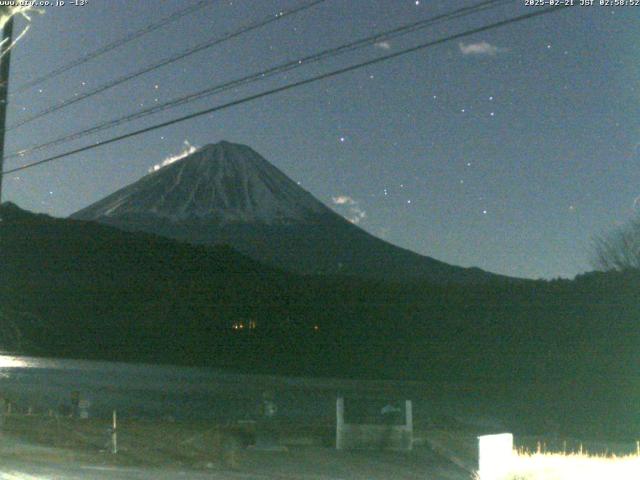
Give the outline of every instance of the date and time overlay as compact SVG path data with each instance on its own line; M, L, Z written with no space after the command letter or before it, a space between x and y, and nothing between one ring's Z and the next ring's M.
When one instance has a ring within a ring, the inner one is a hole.
M607 7L616 7L633 6L640 7L640 0L523 0L525 6L534 7L554 7L552 6L563 7L579 6L586 7L594 7L598 6Z

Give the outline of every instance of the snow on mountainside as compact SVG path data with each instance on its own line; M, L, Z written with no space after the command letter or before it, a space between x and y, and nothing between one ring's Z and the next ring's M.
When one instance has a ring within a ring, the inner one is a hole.
M131 215L150 215L175 222L210 219L221 225L229 223L255 223L274 225L309 221L320 215L333 213L248 146L222 142L198 149L193 153L144 177L139 181L118 191L93 205L74 214L72 218L93 219Z

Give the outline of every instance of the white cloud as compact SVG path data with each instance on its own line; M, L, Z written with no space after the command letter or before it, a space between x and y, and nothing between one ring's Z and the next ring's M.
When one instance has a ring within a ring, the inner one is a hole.
M367 213L360 207L358 201L349 196L343 195L342 196L332 197L332 202L336 205L344 206L347 211L343 216L352 223L358 224L367 217Z
M175 155L170 156L166 158L160 163L155 165L147 170L151 173L155 172L166 166L171 164L188 156L197 151L198 147L192 146L188 140L184 140L184 149L179 153Z
M507 49L500 48L485 41L475 43L465 44L462 41L458 44L460 51L463 55L485 55L494 56L498 53Z
M391 48L391 43L388 41L380 41L382 42L375 43L375 47L378 48L385 50L390 50Z
M354 199L348 196L340 196L336 197L332 197L333 203L337 205L353 205L357 203Z

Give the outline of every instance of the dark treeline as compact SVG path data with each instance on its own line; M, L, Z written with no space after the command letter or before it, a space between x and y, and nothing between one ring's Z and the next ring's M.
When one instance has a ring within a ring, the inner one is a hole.
M640 276L636 273L591 273L572 280L503 282L480 285L435 285L418 281L388 283L345 277L304 277L269 269L226 248L197 247L145 234L130 234L100 225L30 214L5 204L0 225L0 306L1 312L0 347L41 355L217 366L237 371L302 375L426 380L436 385L464 385L477 394L492 396L513 410L523 425L578 431L590 430L623 436L640 426L635 409L628 406L640 403Z

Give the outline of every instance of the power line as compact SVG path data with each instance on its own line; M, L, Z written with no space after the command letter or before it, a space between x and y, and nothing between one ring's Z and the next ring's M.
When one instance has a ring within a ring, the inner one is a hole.
M33 87L62 74L76 67L107 53L124 45L147 34L157 30L185 16L195 12L219 0L200 0L198 3L179 10L159 21L148 25L117 40L82 56L48 73L30 81L26 82L15 89L11 95L21 93Z
M498 7L514 0L486 0L475 5L458 9L457 10L411 23L336 47L332 48L255 73L159 104L140 111L117 118L74 133L62 136L42 144L17 151L4 158L11 158L21 157L53 146L62 144L157 113L182 105L225 91L269 78L275 75L293 70L323 60L400 36L415 32L442 21L446 21Z
M247 24L239 29L220 37L216 37L208 40L152 65L144 68L133 73L125 75L114 80L97 87L90 91L64 100L37 113L27 117L7 127L5 131L10 131L64 108L91 97L165 66L176 62L203 50L208 49L239 36L280 20L286 17L309 9L328 0L313 0L287 11L282 11L275 15L270 15L258 21Z
M232 107L288 90L340 75L365 67L379 63L444 43L508 25L524 21L536 17L564 10L569 6L550 7L507 19L428 42L370 60L339 69L262 92L187 115L105 140L93 144L78 148L12 169L3 172L3 174L10 174L64 158L75 154L80 153L156 130L165 127Z

